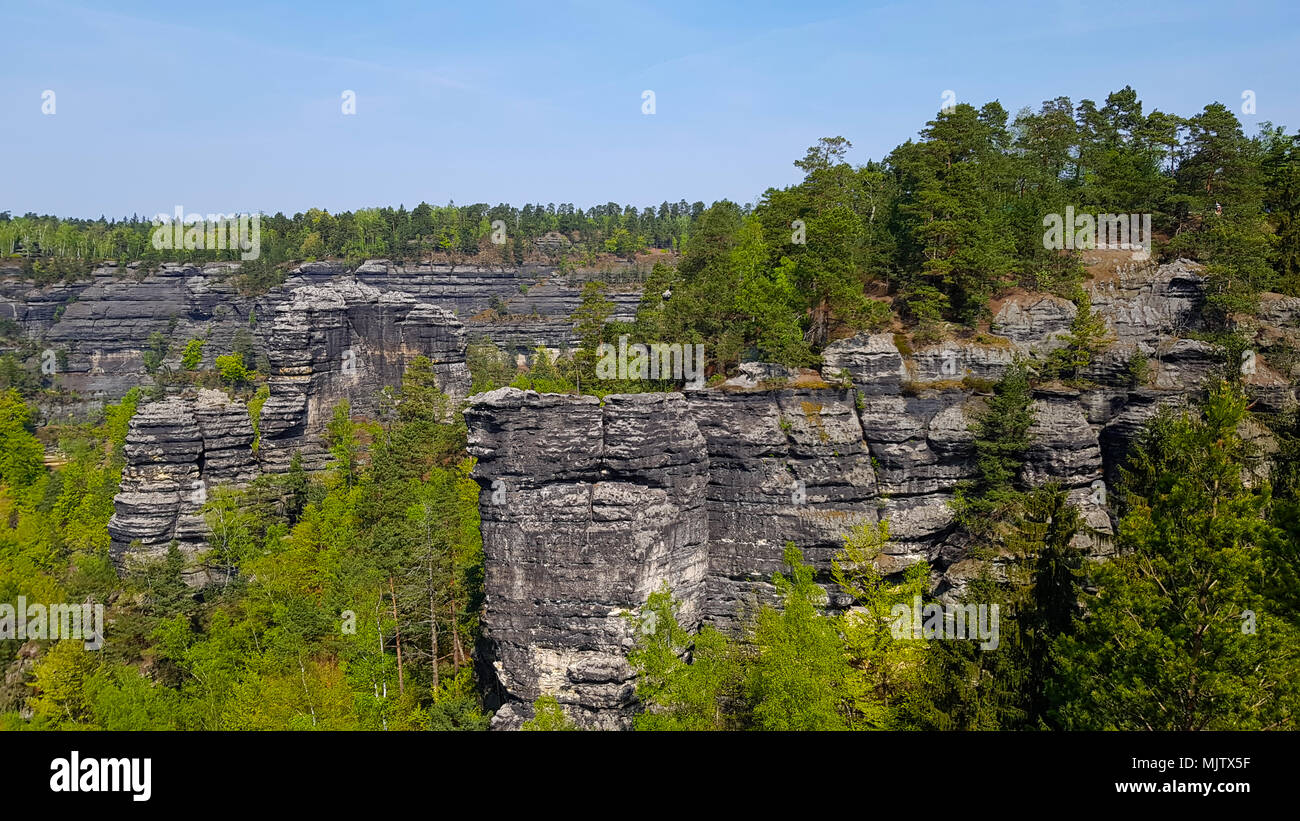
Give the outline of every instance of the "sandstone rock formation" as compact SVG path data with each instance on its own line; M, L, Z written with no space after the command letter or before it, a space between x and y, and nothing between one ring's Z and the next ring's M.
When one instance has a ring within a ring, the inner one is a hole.
M258 449L254 452L254 433L246 404L213 390L190 391L142 405L130 424L126 448L127 463L109 529L117 564L163 555L174 539L187 559L187 580L199 584L211 577L198 563L209 535L201 511L209 491L219 484L242 486L260 474L284 472L297 452L307 469L322 469L328 460L320 435L339 400L348 399L356 414L376 415L376 397L385 385L399 385L406 366L418 354L430 358L439 387L454 399L465 396L469 383L462 324L446 310L405 293L388 292L346 279L299 287L276 307L275 322L264 324L263 344L270 364L269 396L260 410Z
M244 404L218 391L204 390L193 401L177 397L147 404L137 411L128 430L125 449L126 460L120 492L114 499L115 512L108 526L111 541L110 553L120 568L132 561L162 558L173 540L187 561L184 575L189 583L200 584L211 579L210 573L197 562L205 545L206 531L202 510L211 484L219 481L241 484L256 475L252 452L253 433Z
M1078 309L1069 301L1033 293L1004 299L992 324L1000 339L901 350L892 334L864 334L833 343L823 351L823 381L853 387L773 389L773 382L794 372L755 363L717 389L665 395L614 395L604 400L503 390L471 398L466 414L479 483L487 582L485 668L501 706L495 725L512 728L530 715L533 698L552 693L584 727L626 726L635 708L632 680L621 655L633 639L628 618L658 584L667 582L683 605L685 623L733 628L746 610L775 596L771 581L786 541L794 541L820 573L835 606L845 604L829 586L828 568L848 527L887 519L891 537L880 567L894 573L922 559L931 565L933 593L949 601L959 595L973 571L963 536L954 528L951 504L960 483L975 476L971 426L988 386L1017 359L1058 348ZM1092 531L1077 536L1077 544L1099 557L1113 551L1107 491L1132 440L1160 407L1184 405L1225 363L1223 350L1180 335L1192 328L1203 293L1199 267L1181 260L1164 266L1134 266L1091 286L1092 309L1106 319L1113 341L1088 374L1096 387L1046 386L1035 390L1023 482L1061 482ZM1134 385L1128 362L1137 357L1152 365L1148 385ZM1271 311L1288 318L1293 306L1271 299ZM1296 401L1292 382L1277 401L1288 406Z
M339 279L320 285L304 285L293 290L289 299L276 306L274 321L265 326L263 343L268 353L270 396L262 410L263 459L269 471L285 470L294 451L301 451L308 468L322 467L325 455L315 434L324 428L337 402L347 398L355 414L374 416L377 411L377 397L385 385L399 385L407 364L418 354L429 358L441 389L457 401L469 390L469 373L465 361L466 343L462 324L448 311L403 292L383 291L355 280Z
M147 373L142 359L152 334L159 333L172 345L164 369L180 370L180 352L189 339L205 339L204 366L210 368L216 356L231 352L237 335L251 333L257 357L276 355L278 346L266 343L269 325L280 317L284 305L309 301L299 290L305 286L341 289L355 295L366 289L369 310L349 302L351 314L402 309L396 305L377 306L374 291L449 312L462 322L466 340L489 338L511 352L527 353L539 346L566 350L576 339L570 315L580 302L583 275L561 274L555 266L530 264L522 266L394 264L386 260L371 260L354 269L340 262L307 262L290 271L285 283L258 297L241 294L235 284L239 263L164 263L152 269L142 263L102 263L83 281L38 286L22 278L18 269L0 265L0 319L13 320L36 347L35 366L46 364L41 358L48 350L55 385L76 393L77 401L62 405L44 404L46 417L86 417L104 403L118 401L131 387L155 385L155 377ZM608 296L615 305L613 319L631 320L641 297L637 288L617 288ZM503 305L505 317L486 310L492 305ZM387 371L370 371L378 378L387 378ZM422 347L409 337L403 344Z
M471 428L470 453L479 459L475 473L485 485L482 525L486 549L484 623L489 650L480 661L494 672L501 702L495 724L513 728L530 715L531 703L541 693L552 693L589 727L625 727L634 707L633 673L624 658L637 625L629 618L650 593L667 583L683 603L685 619L694 620L702 605L708 532L703 489L708 480L705 444L680 394L645 394L609 397L603 406L595 398L544 395L507 388L480 395L465 413ZM519 459L528 452L540 458Z
M996 302L989 334L916 347L891 334L862 334L832 343L823 351L821 379L776 366L750 362L719 388L678 394L618 395L597 399L503 390L471 398L465 413L481 496L487 599L484 612L483 678L500 704L496 725L514 727L530 715L533 698L549 692L584 726L625 727L636 709L632 674L624 658L638 628L634 615L649 593L667 583L682 603L684 623L733 629L746 609L773 598L772 578L787 540L797 543L829 589L828 566L849 526L886 519L892 536L880 566L891 573L928 561L936 596L958 596L972 570L963 536L954 528L951 502L960 483L974 476L971 424L992 384L1017 357L1042 356L1061 345L1077 310L1073 302L1044 294L1014 293ZM216 486L245 484L260 473L284 471L295 453L310 470L328 462L320 434L338 400L347 399L357 414L374 415L377 395L417 354L431 358L442 389L460 398L468 391L465 344L488 334L509 351L569 347L582 283L551 268L408 264L372 260L353 271L338 263L306 263L267 295L245 298L232 286L230 266L101 267L89 281L37 287L0 274L0 318L12 318L39 345L62 350L67 364L57 380L98 402L116 400L132 386L152 384L140 359L150 333L161 332L172 341L171 368L186 338L207 338L206 361L228 350L240 329L252 329L256 354L269 370L270 395L259 413L257 451L246 405L221 393L188 389L142 405L128 433L127 464L110 529L113 556L121 565L180 546L193 584L212 578L200 561L208 539L201 504ZM1043 387L1035 392L1025 482L1062 482L1094 531L1079 542L1098 556L1111 550L1107 492L1134 437L1159 408L1189 403L1204 380L1234 366L1220 348L1194 334L1205 287L1199 265L1180 260L1162 266L1135 264L1086 284L1092 310L1106 320L1113 341L1088 369L1091 388ZM1299 299L1265 294L1258 315L1241 319L1241 331L1255 344L1246 383L1260 410L1280 410L1296 402ZM631 288L614 292L615 318L630 318L641 295ZM1253 432L1267 452L1267 432Z

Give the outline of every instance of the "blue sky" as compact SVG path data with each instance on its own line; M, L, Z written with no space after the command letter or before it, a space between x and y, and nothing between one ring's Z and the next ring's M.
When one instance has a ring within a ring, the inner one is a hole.
M0 66L0 210L86 216L197 212L340 210L383 205L552 202L657 204L665 199L753 201L766 187L798 181L792 162L820 137L840 134L853 141L852 162L878 158L915 133L939 109L944 89L975 105L997 98L1011 112L1059 95L1100 100L1129 83L1150 108L1190 115L1216 99L1232 107L1251 132L1262 120L1300 128L1300 11L1290 2L954 2L740 3L490 2L120 2L109 4L0 0L6 48ZM356 115L341 114L342 91L356 92ZM1256 115L1240 112L1245 88L1256 92ZM55 114L41 114L43 90L55 91ZM655 91L655 114L641 113L644 90Z

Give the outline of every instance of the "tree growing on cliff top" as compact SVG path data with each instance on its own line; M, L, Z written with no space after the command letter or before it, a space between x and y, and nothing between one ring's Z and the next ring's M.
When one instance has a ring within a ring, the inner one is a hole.
M1076 295L1077 313L1065 338L1065 345L1052 351L1043 366L1041 376L1048 379L1058 378L1077 384L1082 373L1092 362L1113 340L1104 317L1092 311L1089 297L1084 292Z

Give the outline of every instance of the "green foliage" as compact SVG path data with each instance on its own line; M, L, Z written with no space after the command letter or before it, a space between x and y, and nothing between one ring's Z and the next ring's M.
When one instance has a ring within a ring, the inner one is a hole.
M1074 633L1080 593L1079 572L1084 557L1072 540L1085 529L1078 509L1072 505L1064 488L1050 484L1027 493L1016 502L1012 519L996 541L999 554L1003 556L1004 578L996 579L987 564L968 585L961 603L999 607L999 642L996 650L986 650L971 641L932 642L926 663L924 696L909 703L910 722L921 728L943 730L1033 730L1059 727L1055 701L1061 674L1052 648Z
M350 401L343 399L333 409L331 420L327 425L324 439L334 459L332 466L343 483L347 486L353 486L359 477L361 453L361 442L358 432L358 427L351 417Z
M744 725L746 711L741 650L714 628L706 626L693 636L681 627L678 620L679 606L666 586L651 595L632 624L638 642L629 656L629 663L638 671L637 696L646 709L634 719L637 730L716 730L735 729Z
M535 351L527 370L518 374L510 383L512 387L544 393L575 393L577 389L576 379L580 378L574 367L573 361L562 358L553 358L551 354L545 347L539 346ZM596 386L600 384L594 381L588 381L589 393L593 393L599 390Z
M252 448L255 453L259 448L260 442L260 429L261 411L265 403L269 398L269 385L263 384L258 389L254 396L247 402L247 409L254 436Z
M615 305L605 295L606 285L597 281L589 281L583 286L580 304L573 314L574 330L580 341L580 345L574 356L578 383L585 381L590 382L595 379L595 370L600 344L606 341L606 323L613 312Z
M976 479L959 487L955 506L957 519L968 532L977 537L988 537L1019 497L1017 482L1029 442L1028 432L1033 423L1032 397L1026 365L1019 362L1008 369L994 389L994 395L972 426L977 474Z
M186 344L182 353L182 366L188 371L192 371L197 370L202 361L203 349L206 344L206 340L190 339Z
M160 332L154 331L150 336L145 350L142 355L142 360L146 371L151 374L157 371L170 351L170 345L166 337Z
M134 562L120 580L107 563L105 529L120 476L122 443L133 406L110 409L92 441L80 446L70 435L63 447L71 460L56 473L38 477L23 496L53 500L48 513L0 487L0 596L28 595L32 601L65 601L90 594L109 601L110 640L99 653L83 653L78 642L62 642L44 649L33 670L29 728L253 730L258 729L487 729L472 669L483 578L476 484L469 476L464 429L440 393L429 360L417 356L409 365L399 392L380 401L387 409L381 423L360 427L341 404L330 431L339 466L334 473L310 478L295 456L286 475L261 478L244 490L212 486L205 507L210 549L199 564L173 546L155 562ZM24 706L0 690L0 712ZM206 574L210 584L200 592L185 584ZM19 528L10 531L6 511L19 509ZM361 458L362 433L370 440L366 459Z
M222 382L230 387L240 387L248 384L257 374L247 369L243 357L237 354L216 356L215 365Z
M907 305L917 320L933 322L940 317L971 323L982 315L994 290L1009 278L1014 268L1015 238L1009 211L1002 207L1011 179L1008 173L1006 112L995 102L979 110L962 103L932 119L921 132L921 140L900 145L886 161L898 172L902 192L899 207L902 253L911 274L908 288L914 295Z
M857 527L845 540L845 551L834 563L834 580L853 599L854 609L839 615L826 613L827 595L793 543L784 553L787 571L773 576L781 607L763 606L746 623L744 641L732 639L707 626L692 635L679 624L680 606L666 587L652 594L632 623L636 644L628 659L638 673L637 693L646 710L635 719L640 730L821 729L885 729L903 726L906 703L918 697L926 643L893 636L891 625L893 607L910 603L927 585L926 565L913 565L900 581L886 579L875 566L889 533L883 525Z
M486 392L509 385L517 374L517 369L508 352L503 351L490 339L472 342L467 346L466 359L471 376L471 394Z
M1065 338L1065 345L1051 351L1039 374L1046 379L1060 378L1072 384L1080 384L1081 373L1092 363L1093 359L1114 341L1104 318L1092 312L1090 298L1081 293L1076 296L1077 313Z
M917 561L896 578L887 578L878 565L889 537L888 524L882 521L876 525L860 525L845 535L843 552L832 561L832 577L838 588L852 598L851 609L840 617L839 629L853 672L851 685L854 726L865 729L901 729L907 726L908 705L921 696L922 674L927 653L927 642L895 636L892 627L897 607L911 608L915 597L925 595L929 585L927 563Z
M1269 485L1247 484L1245 466L1250 448L1237 431L1246 413L1246 399L1226 382L1212 390L1200 414L1165 412L1154 420L1124 469L1123 513L1118 536L1119 556L1090 568L1097 594L1088 596L1078 636L1060 640L1057 650L1065 676L1060 691L1062 725L1068 728L1171 730L1293 728L1300 694L1294 674L1300 654L1300 639L1294 622L1268 593L1269 550L1287 538L1269 517Z
M533 702L534 717L521 725L520 729L526 731L571 731L577 729L576 725L567 717L557 699L552 695L541 695Z
M267 253L254 260L241 260L237 271L232 278L232 282L239 293L246 297L263 295L284 282L286 272L271 260L272 254Z
M1150 361L1147 356L1138 351L1131 355L1126 363L1125 370L1129 388L1137 388L1146 386L1151 377Z
M30 486L43 471L44 450L33 434L33 413L16 390L11 389L0 393L0 482L18 488Z

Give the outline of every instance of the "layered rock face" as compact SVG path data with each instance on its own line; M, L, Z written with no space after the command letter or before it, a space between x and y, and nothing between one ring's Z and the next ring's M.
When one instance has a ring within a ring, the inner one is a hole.
M183 575L189 583L198 585L212 580L214 574L200 565L198 558L206 546L208 531L202 513L210 489L219 483L241 486L257 476L257 463L252 450L254 435L245 404L218 391L202 390L194 400L177 397L144 405L132 420L125 443L126 464L119 493L114 500L115 512L108 526L111 541L110 553L120 568L129 562L163 557L174 540L187 563Z
M38 288L7 277L0 286L0 315L9 314L48 355L46 373L54 372L56 384L81 395L82 404L65 409L74 415L120 399L130 388L154 383L145 368L142 357L152 333L157 332L174 341L173 367L179 367L179 349L189 338L208 338L208 358L231 350L236 332L245 327L256 306L255 300L241 297L227 279L233 266L216 262L201 266L169 262L148 275L138 263L122 267L107 262L94 271L89 281Z
M705 491L709 530L708 576L702 618L724 629L732 628L744 605L773 601L772 574L780 570L786 541L794 541L812 561L826 567L842 544L842 533L851 526L878 521L878 487L849 389L746 392L696 391L687 395L691 420L703 436L708 452L708 481Z
M608 396L602 406L593 399L504 390L472 398L466 414L479 483L488 594L484 620L489 674L502 705L499 726L518 726L539 694L555 694L573 718L587 726L625 726L635 708L632 684L620 655L634 638L623 614L636 611L657 583L666 581L683 604L686 626L710 623L731 630L749 609L776 596L770 576L781 569L783 545L792 540L819 572L835 606L846 605L830 584L829 566L850 527L886 519L891 537L879 564L888 573L928 561L934 595L951 602L977 570L964 537L954 526L952 503L959 484L975 476L972 426L989 387L1018 358L1060 347L1077 310L1072 302L1038 293L1006 298L996 309L994 339L901 350L892 334L865 334L833 343L823 351L822 380L841 387L771 389L791 372L754 364L721 388L677 394ZM1088 374L1096 386L1085 390L1058 386L1036 389L1022 480L1031 487L1050 481L1062 484L1092 530L1077 537L1078 545L1098 557L1113 551L1107 491L1132 440L1160 407L1187 404L1204 380L1226 365L1221 349L1178 336L1189 329L1203 297L1199 267L1180 261L1164 266L1137 266L1090 285L1092 309L1106 320L1113 340ZM707 538L690 542L689 559L666 563L657 556L680 555L681 533L698 531L702 515ZM658 514L632 535L605 525L640 520L650 508ZM615 467L610 450L635 454L638 471ZM637 439L621 421L633 404L641 410ZM1148 384L1132 385L1131 362L1146 361ZM585 653L597 653L603 673L594 688ZM1264 313L1262 337L1284 333ZM1293 306L1270 298L1269 308L1285 318ZM1289 407L1296 400L1292 382L1277 401Z
M263 339L271 369L269 377L270 396L262 410L263 459L270 471L285 470L294 451L301 451L307 468L322 467L325 456L318 438L310 435L323 429L339 400L348 399L354 414L375 416L378 396L385 385L399 385L406 367L416 355L429 358L440 388L456 401L465 396L469 386L469 372L465 362L466 342L462 324L450 312L406 293L385 291L356 281L345 279L295 288L289 299L276 306L274 321L266 326Z
M402 301L439 308L463 322L466 339L490 338L508 351L525 354L539 346L565 350L576 340L570 316L581 300L582 275L561 275L553 265L518 266L398 264L372 259L354 270L337 262L308 262L290 272L284 284L259 297L243 296L234 285L239 263L166 263L151 271L140 263L100 265L85 281L38 286L22 279L17 269L0 266L0 319L13 320L36 346L38 366L59 386L76 393L78 401L43 407L46 417L86 416L105 403L118 401L131 387L155 385L155 377L146 372L143 357L152 334L160 333L172 346L164 367L179 371L181 350L189 339L205 339L204 367L211 367L216 356L232 351L237 335L251 332L257 357L282 354L265 327L282 316L282 306L298 312L310 299L300 290L308 286L344 291L350 319L360 334L380 345L369 352L384 357L388 340L367 332L389 312L401 312ZM617 320L633 318L641 292L631 285L609 293ZM385 362L366 362L377 367L361 374L386 379ZM432 349L438 346L414 340L409 333L398 344ZM396 295L397 302L390 305L372 297L375 292ZM485 311L492 306L504 308L504 317ZM375 320L367 324L360 316L369 309ZM416 316L406 323L407 328L419 324Z
M174 539L187 559L187 579L197 585L211 578L197 560L207 546L208 530L200 511L210 491L218 485L242 486L262 473L284 472L297 452L307 470L322 468L328 459L320 436L338 401L349 400L355 414L377 415L376 398L385 385L400 385L405 368L416 355L429 358L439 388L457 401L469 388L463 326L450 312L405 293L388 292L347 280L335 280L323 285L301 286L276 307L274 322L263 324L262 339L271 368L268 397L260 410L258 450L253 451L254 433L246 404L216 390L193 390L142 406L130 424L126 447L127 464L109 528L113 555L121 567L129 561L163 555Z
M469 339L490 338L501 347L515 353L527 353L539 346L559 350L567 349L577 341L571 316L580 303L583 278L578 275L562 275L555 266L531 264L507 267L484 265L449 265L418 263L396 264L386 259L369 260L350 273L343 264L327 262L309 263L299 267L285 283L285 288L322 284L345 276L383 291L406 293L449 310L464 322ZM614 305L613 320L632 320L642 294L637 287L619 288L606 295ZM482 315L492 306L504 307L506 316Z
M504 389L470 398L465 414L480 492L486 588L482 676L499 705L496 726L514 728L531 715L534 698L552 693L583 727L625 727L636 710L633 675L624 658L640 628L637 612L650 593L667 584L681 603L683 625L736 629L749 609L776 597L770 580L789 541L816 567L835 607L847 604L830 583L829 566L850 527L887 520L891 536L879 566L891 574L925 560L935 596L952 601L975 570L951 509L958 486L975 475L971 427L994 381L1018 358L1060 347L1078 310L1072 302L1044 294L1016 294L995 303L991 334L913 349L892 334L862 334L827 346L819 382L781 367L750 363L720 388L676 394L613 395L603 400ZM213 579L200 560L208 538L200 510L216 486L244 484L261 472L284 471L296 452L309 470L326 465L321 433L338 401L347 398L356 414L373 415L383 386L397 384L414 355L429 357L442 390L461 398L468 390L465 343L486 331L516 350L569 345L580 287L537 270L394 265L374 260L352 273L333 263L303 264L283 286L254 301L242 300L217 272L177 266L136 280L105 274L90 284L43 289L18 318L31 333L65 341L87 387L111 400L142 381L138 356L153 329L210 340L209 360L255 315L257 350L268 362L270 395L260 411L258 451L245 405L218 392L192 390L141 406L127 436L127 465L109 532L118 564L163 554L174 539L187 557L187 579L196 584ZM1179 261L1163 266L1132 266L1087 284L1092 310L1105 319L1113 340L1086 373L1093 386L1083 390L1059 386L1036 390L1024 482L1061 482L1094 530L1077 541L1096 556L1111 551L1107 492L1133 439L1160 407L1187 404L1205 380L1229 366L1220 348L1188 337L1204 297L1200 267ZM1298 299L1265 294L1258 315L1242 322L1258 356L1242 374L1260 409L1282 409L1295 403ZM119 357L124 371L96 373L84 354L95 349ZM497 299L513 316L485 323L469 319ZM0 315L21 296L0 280ZM637 294L618 294L619 317L632 314ZM111 323L128 316L129 336Z
M678 394L610 395L604 400L504 389L473 397L465 415L479 483L487 593L484 614L486 656L502 706L496 723L509 729L531 715L531 703L540 694L554 695L586 727L625 727L635 708L631 673L622 657L634 639L628 619L663 582L682 603L683 625L709 623L728 631L758 605L777 601L771 576L782 569L785 543L793 541L820 572L834 607L849 604L829 583L829 567L850 528L887 519L892 533L880 568L893 574L920 560L932 563L935 593L955 598L967 580L964 542L954 537L950 504L958 482L973 475L970 423L976 401L959 391L883 404L888 397L865 398L859 412L854 389L827 388L746 392L709 390ZM1032 483L1062 481L1099 534L1080 537L1081 546L1101 554L1112 526L1094 486L1103 477L1099 441L1072 397L1037 398L1024 479ZM887 337L861 339L867 350L882 347ZM590 680L595 657L603 678Z
M692 623L702 610L707 563L708 524L703 491L708 480L706 446L680 394L646 394L609 397L603 406L594 398L536 394L507 388L480 395L465 413L471 430L470 453L478 459L476 475L485 486L482 512L486 597L483 614L488 649L480 660L496 679L501 706L493 722L512 729L531 715L531 702L542 693L553 694L587 727L615 728L627 725L633 710L633 673L624 658L640 625L631 618L650 594L667 583L683 604L683 619ZM518 459L520 453L534 453L545 458Z

